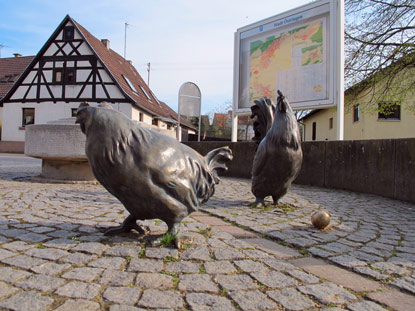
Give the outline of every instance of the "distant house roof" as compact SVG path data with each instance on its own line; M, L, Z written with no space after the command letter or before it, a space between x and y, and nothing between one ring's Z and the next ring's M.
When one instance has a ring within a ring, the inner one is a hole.
M29 64L33 60L34 56L28 56L24 57L0 58L0 101L4 97L21 75Z
M103 42L95 37L81 25L68 15L67 15L36 56L32 60L31 65L34 65L43 54L58 34L62 27L68 22L72 22L83 38L108 70L110 75L112 76L120 88L121 92L130 100L132 104L146 111L156 117L160 117L177 121L178 117L177 113L162 101L159 101L144 81L133 65L113 50L106 47ZM185 121L183 125L194 129L194 126L189 122ZM1 105L7 98L1 98L0 103ZM11 92L8 93L7 97L11 95ZM28 70L21 76L23 77Z
M216 113L215 112L213 121L218 127L219 128L225 128L226 126L228 115L227 113Z
M253 120L251 119L249 115L239 115L238 118L238 125L244 125L244 126L253 124ZM229 110L227 116L228 120L231 121L232 119L232 110ZM231 122L228 123L231 124Z
M248 125L253 124L253 120L251 119L249 115L240 115L242 116L238 116L238 125Z

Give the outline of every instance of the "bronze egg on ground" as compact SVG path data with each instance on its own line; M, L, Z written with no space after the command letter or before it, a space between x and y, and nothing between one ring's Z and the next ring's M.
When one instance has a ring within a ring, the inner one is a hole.
M311 218L311 223L312 221L313 226L319 229L323 229L327 227L329 225L330 221L330 214L327 212L323 211L319 211L315 213L314 213Z

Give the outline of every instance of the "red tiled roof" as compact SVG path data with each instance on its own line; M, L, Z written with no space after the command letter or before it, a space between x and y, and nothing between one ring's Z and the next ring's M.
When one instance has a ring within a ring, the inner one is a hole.
M9 90L18 79L19 77L30 63L35 56L27 56L24 57L0 58L0 99L6 95Z
M226 113L215 113L214 116L214 123L215 121L219 128L224 128L226 127L226 123L228 116L228 114Z
M157 116L172 119L177 121L178 117L177 113L164 103L158 100L144 81L134 66L120 55L111 49L108 49L100 40L95 37L81 25L71 18L72 21L88 42L97 55L108 69L124 92L128 96L136 106L145 110ZM123 76L127 77L134 87L136 92L131 89ZM184 121L184 125L188 127L195 128L190 122ZM150 98L150 101L141 89L143 88Z
M113 50L107 48L104 44L68 15L67 15L40 51L37 56L27 59L27 63L19 72L19 77L31 60L33 65L41 55L47 48L58 33L58 32L68 21L72 22L107 69L126 97L134 105L146 111L155 117L159 117L171 119L177 121L178 118L177 113L164 103L158 100L141 77L133 65ZM2 93L0 93L0 104L7 98L3 98L8 92L8 95L13 83ZM123 76L129 80L135 89L135 91L132 90ZM185 121L183 125L195 129L193 125ZM0 74L4 66L0 65ZM145 95L147 94L149 98Z
M250 117L249 115L239 115L238 118L238 125L253 125L253 121ZM227 118L228 120L232 120L232 110L229 110L227 114ZM230 122L229 124L231 124Z
M238 116L238 125L251 125L253 124L253 120L251 119L249 115L242 115Z

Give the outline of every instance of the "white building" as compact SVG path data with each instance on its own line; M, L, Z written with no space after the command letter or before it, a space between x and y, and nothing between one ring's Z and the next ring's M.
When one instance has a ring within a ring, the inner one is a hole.
M66 16L39 52L33 59L19 78L0 101L2 120L1 142L20 142L23 150L25 135L25 126L31 124L39 124L58 119L74 116L80 103L86 101L92 105L108 102L117 110L143 125L170 135L175 136L177 113L164 103L158 100L131 63L114 51L110 49L109 40L99 40L69 16ZM195 132L194 126L184 123L183 128L191 132Z

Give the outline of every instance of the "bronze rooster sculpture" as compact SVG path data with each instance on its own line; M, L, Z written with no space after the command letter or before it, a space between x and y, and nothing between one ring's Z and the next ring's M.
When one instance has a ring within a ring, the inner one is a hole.
M86 103L82 103L78 108L76 122L80 124L81 130L86 136L86 143L85 150L93 173L98 181L113 195L118 198L130 214L120 226L108 229L104 234L116 234L134 229L140 233L144 233L143 229L137 224L137 220L153 219L157 218L163 220L168 225L168 230L173 236L177 236L179 226L183 218L192 212L197 210L200 204L207 201L214 193L215 185L219 183L218 170L227 170L226 163L232 159L232 152L227 146L213 150L204 157L189 147L168 136L138 125L121 113L111 109L90 106Z
M255 101L255 105L251 107L252 113L251 118L255 118L254 124L256 136L256 140L260 142L254 158L252 173L252 192L256 198L255 205L259 206L263 206L265 197L272 196L274 204L278 204L279 199L286 194L292 182L297 176L300 170L303 156L301 146L301 138L296 118L288 102L280 91L278 91L277 105L275 107L269 98L265 97Z

